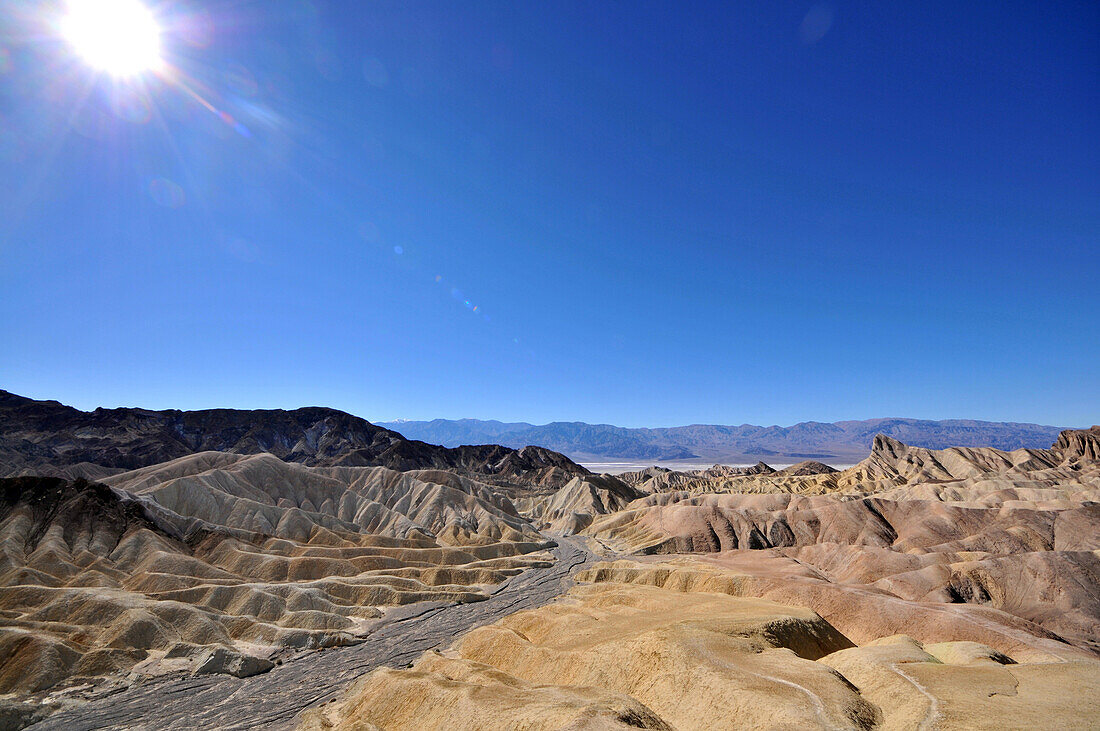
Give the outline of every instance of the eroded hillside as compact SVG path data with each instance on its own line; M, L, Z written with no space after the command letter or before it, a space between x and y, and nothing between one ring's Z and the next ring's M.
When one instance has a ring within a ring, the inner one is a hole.
M268 669L287 651L356 643L387 607L425 601L469 602L484 599L488 588L527 567L545 565L540 551L554 545L517 514L508 499L471 480L447 473L423 472L398 473L384 468L309 468L266 455L204 453L109 478L110 485L30 477L4 480L0 569L0 647L0 692L42 691L70 678L92 678L132 671L154 673L170 670L248 674Z
M1005 452L986 448L918 449L880 435L865 461L842 471L814 461L779 470L762 465L677 472L657 468L616 476L563 471L558 458L521 463L511 450L476 469L441 469L431 458L411 470L352 465L341 457L289 459L287 454L200 451L123 472L111 467L97 482L51 477L5 479L0 517L0 684L9 723L21 726L52 712L43 728L93 728L97 704L110 704L115 721L157 727L146 688L204 676L207 711L174 684L164 726L206 712L213 726L248 724L248 707L235 701L262 692L269 726L393 728L752 728L773 723L793 727L911 728L1000 727L1056 720L1062 727L1089 727L1100 718L1100 628L1100 428L1064 432L1051 448ZM345 671L328 690L309 668L331 665L304 651L350 652L384 636L386 652L357 679ZM529 610L505 617L512 603L483 601L521 578L538 599ZM580 556L576 587L554 602L568 582L545 585L537 577L561 575L554 555ZM427 652L409 669L385 666L403 636ZM450 633L424 645L420 616L445 623L448 612L462 618ZM318 689L299 697L281 688L308 676Z

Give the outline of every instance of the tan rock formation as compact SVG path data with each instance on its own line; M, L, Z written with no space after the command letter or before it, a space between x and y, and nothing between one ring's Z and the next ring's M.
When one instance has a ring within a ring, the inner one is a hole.
M878 637L858 647L812 610L726 595L742 578L732 572L692 560L677 566L641 566L631 575L621 566L595 569L585 574L599 583L577 587L560 603L510 616L499 623L474 630L443 653L428 652L409 670L380 669L357 681L337 702L306 714L301 728L482 729L620 728L624 726L687 729L750 728L1088 728L1100 717L1100 660L1079 651L1067 660L1020 662L991 647L972 641L925 644L905 635Z
M485 598L485 588L544 560L533 553L551 544L518 515L510 503L474 481L445 473L404 474L381 468L309 468L272 457L204 453L109 478L114 487L46 478L6 480L0 522L0 692L42 691L69 677L99 677L128 672L178 668L246 675L271 667L266 658L284 651L354 643L387 606L430 600L466 602Z
M471 631L446 654L428 653L408 671L376 671L355 685L339 705L308 715L306 728L347 727L366 723L389 729L459 728L466 718L480 718L479 728L515 728L516 718L506 712L521 697L514 688L562 697L575 692L598 698L627 696L641 707L632 713L649 728L701 728L785 726L806 727L826 726L871 728L880 714L845 680L815 660L851 644L812 611L712 594L685 595L649 587L608 585L574 589L568 600L537 610L515 614L498 624ZM567 705L531 728L563 728L574 720ZM413 704L397 701L420 693L430 694ZM464 716L449 712L457 707L470 709ZM435 713L421 714L425 706L439 709Z

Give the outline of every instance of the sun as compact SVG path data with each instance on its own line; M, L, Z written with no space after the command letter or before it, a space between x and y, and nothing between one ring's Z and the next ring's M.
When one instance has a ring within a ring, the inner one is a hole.
M67 12L61 22L62 34L82 59L92 67L116 77L129 77L158 68L161 64L160 29L152 12L138 0L70 0Z

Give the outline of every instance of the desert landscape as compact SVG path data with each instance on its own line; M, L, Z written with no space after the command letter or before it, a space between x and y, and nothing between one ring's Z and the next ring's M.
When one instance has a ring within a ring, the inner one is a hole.
M1093 316L1100 287L1100 3L907 2L466 2L448 0L4 0L0 29L0 731L193 730L337 731L868 730L1100 730L1100 318Z
M543 448L433 447L334 410L161 412L126 409L85 412L4 392L0 405L0 448L5 459L0 536L0 687L4 725L10 728L192 727L347 728L960 728L1095 727L1100 715L1100 427L1063 431L1049 449L919 448L879 434L864 460L844 470L811 460L777 470L765 464L678 472L660 468L601 476Z

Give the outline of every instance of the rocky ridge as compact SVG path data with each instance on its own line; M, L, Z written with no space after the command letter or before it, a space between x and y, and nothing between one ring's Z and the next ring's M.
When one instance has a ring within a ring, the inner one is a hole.
M538 553L554 544L519 516L509 501L485 485L451 473L397 472L380 467L307 467L270 456L206 452L108 478L109 485L44 477L21 477L2 481L4 501L0 508L0 648L0 692L42 692L63 681L133 672L149 674L170 670L247 674L271 668L270 659L289 651L355 643L387 607L423 601L477 602L487 597L487 587L546 560Z
M192 454L211 451L245 454L270 453L285 461L314 466L381 466L400 471L429 468L487 476L499 481L558 486L589 471L563 456L542 447L530 446L514 449L494 445L464 446L451 449L416 441L339 410L315 407L292 410L255 410L215 409L196 411L157 411L135 408L98 409L86 413L53 401L36 401L0 390L0 476L47 473L98 479L117 472L149 466Z

